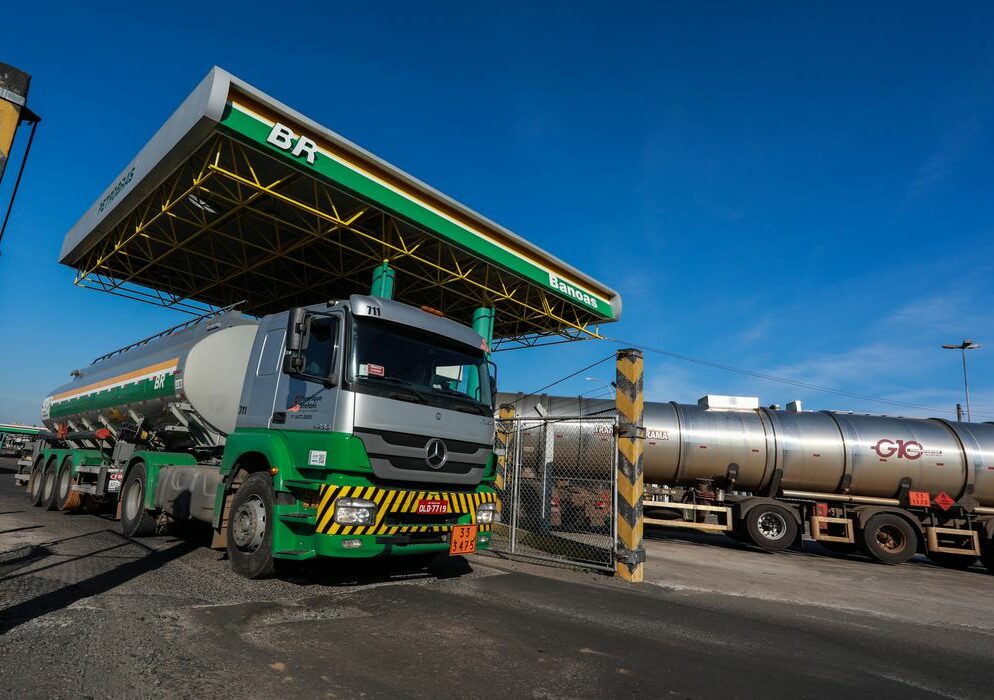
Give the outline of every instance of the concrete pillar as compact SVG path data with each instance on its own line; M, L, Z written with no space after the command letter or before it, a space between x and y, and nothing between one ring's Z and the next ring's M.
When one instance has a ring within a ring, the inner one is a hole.
M617 442L617 472L616 477L617 503L616 522L617 526L616 557L616 573L626 580L639 583L644 579L643 514L644 470L643 457L644 441L643 356L641 351L636 349L624 349L617 352L616 361L616 402L619 424L619 432Z
M393 297L395 280L396 274L394 269L389 266L389 260L384 260L380 266L374 267L370 294L385 299L392 299Z

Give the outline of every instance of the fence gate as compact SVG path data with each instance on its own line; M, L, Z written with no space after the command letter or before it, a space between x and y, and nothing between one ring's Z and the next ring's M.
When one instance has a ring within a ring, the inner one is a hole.
M497 421L498 444L506 440L497 480L501 505L500 522L494 529L491 550L507 555L547 560L613 571L616 534L616 416L606 417L505 418Z

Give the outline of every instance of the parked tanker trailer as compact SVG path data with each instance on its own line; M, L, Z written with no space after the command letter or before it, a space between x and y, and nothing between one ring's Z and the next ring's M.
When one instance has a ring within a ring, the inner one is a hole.
M832 411L804 411L796 401L785 410L760 407L757 398L706 396L695 405L645 402L644 422L645 523L718 532L774 552L798 543L805 532L827 549L847 552L861 549L876 561L891 564L903 563L920 551L938 565L964 569L979 559L994 572L994 424L891 417ZM514 406L519 419L569 417L571 423L615 414L613 401L576 398L501 394L497 400ZM545 460L555 468L570 460L611 464L614 441L599 433L614 430L609 422L590 420L583 431L562 431ZM524 456L541 451L526 442L540 439L541 431L520 431ZM552 496L559 505L569 501L574 490L556 490Z
M231 310L208 315L98 358L44 400L42 415L46 429L21 477L35 506L72 512L101 504L116 506L125 536L149 535L170 523L194 520L213 526L215 546L226 548L234 571L249 578L269 576L280 561L314 558L471 552L488 545L495 512L492 399L494 391L483 339L468 327L410 306L378 297L353 295L348 300L299 308L254 319Z

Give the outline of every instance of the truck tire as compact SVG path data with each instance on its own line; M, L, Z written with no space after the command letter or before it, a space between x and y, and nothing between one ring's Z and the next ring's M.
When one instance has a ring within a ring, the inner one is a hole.
M44 468L39 464L33 468L29 479L28 488L29 497L33 506L37 507L41 506L42 502L44 475Z
M45 470L42 491L42 507L47 511L55 510L57 507L57 496L58 464L54 460Z
M265 472L255 472L247 477L234 495L228 522L226 549L234 573L249 579L259 579L272 576L276 568L272 550L272 508L275 498L271 476Z
M61 511L72 510L74 507L74 501L78 501L79 494L72 491L71 489L73 482L72 474L73 464L72 458L68 457L63 463L58 475L56 483L56 508Z
M154 534L156 527L156 519L144 507L147 484L147 477L145 465L137 462L132 468L121 490L121 532L128 537L141 537Z
M912 526L905 520L899 516L887 513L880 513L870 518L861 533L860 540L861 547L871 558L880 563L891 565L904 563L914 556L918 548L918 537Z
M927 558L933 563L940 567L959 570L964 570L969 568L978 561L978 557L969 555L934 552L926 552Z
M784 507L774 504L761 503L748 511L745 518L746 530L752 543L767 551L779 551L785 549L795 542L798 532L798 526L792 514Z

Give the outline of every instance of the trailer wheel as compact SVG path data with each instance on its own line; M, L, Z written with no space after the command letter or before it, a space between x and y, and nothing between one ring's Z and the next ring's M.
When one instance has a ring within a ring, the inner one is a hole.
M57 462L53 462L45 469L42 491L42 507L48 511L57 509L57 485L58 475Z
M37 507L41 506L42 502L44 477L44 468L39 464L33 468L29 479L28 488L29 496L33 506Z
M151 535L155 532L156 520L144 507L147 484L146 470L144 463L136 463L131 470L121 491L121 532L128 537L139 537Z
M891 565L904 563L913 557L918 548L918 537L911 525L901 517L886 513L880 513L870 518L861 534L861 547L871 558L878 562Z
M255 472L247 477L234 495L227 530L227 553L235 573L249 579L265 578L271 576L276 568L272 550L272 508L275 497L271 476L264 472Z
M56 509L63 511L69 511L73 510L78 506L80 494L71 490L73 482L72 474L73 464L72 458L68 457L63 463L61 470L59 472L56 484Z
M964 570L969 568L978 560L976 556L936 552L926 552L927 558L933 563L940 567L959 570Z
M747 512L745 520L746 530L751 541L760 548L769 551L778 551L788 548L795 540L798 533L798 526L792 514L783 507L773 504L764 504L756 506Z

